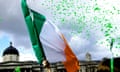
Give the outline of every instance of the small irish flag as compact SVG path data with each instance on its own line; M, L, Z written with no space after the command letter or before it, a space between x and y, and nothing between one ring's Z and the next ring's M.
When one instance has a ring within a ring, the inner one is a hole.
M51 20L47 20L46 17L39 12L38 12L34 9L30 7L33 5L29 5L33 3L30 3L35 1L33 0L34 1L27 0L29 1L23 0L22 1L22 8L26 23L29 33L32 45L35 52L35 54L40 64L41 62L42 64L42 60L46 59L45 58L51 63L60 62L62 61L67 71L68 72L77 72L78 69L79 71L79 62L76 57L74 53L73 53L64 36L56 26L56 25L51 22L49 21Z
M15 69L15 72L21 72L20 67L18 65Z

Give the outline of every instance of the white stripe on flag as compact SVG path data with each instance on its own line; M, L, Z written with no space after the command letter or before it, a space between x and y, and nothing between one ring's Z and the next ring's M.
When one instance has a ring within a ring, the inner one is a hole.
M62 39L58 30L56 26L55 28L55 25L54 25L48 21L46 21L42 29L42 31L40 35L40 39L42 43L43 47L44 50L47 58L49 62L54 62L65 61L65 57L64 52L65 45L63 39Z

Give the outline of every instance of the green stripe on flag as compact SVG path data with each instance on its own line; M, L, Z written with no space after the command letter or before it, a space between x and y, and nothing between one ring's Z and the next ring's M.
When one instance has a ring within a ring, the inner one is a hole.
M45 17L42 15L32 10L34 20L33 18L33 21L37 29L38 33L39 35L41 31L44 23L45 21Z
M39 34L41 31L41 29L44 23L45 19L46 18L42 15L37 13L38 12L31 11L33 14L33 21L30 14L30 9L28 9L26 2L26 0L22 0L22 8L26 23L29 33L33 48L36 56L40 64L41 63L42 65L42 60L44 60L46 58L44 53L43 50L41 43L39 39Z

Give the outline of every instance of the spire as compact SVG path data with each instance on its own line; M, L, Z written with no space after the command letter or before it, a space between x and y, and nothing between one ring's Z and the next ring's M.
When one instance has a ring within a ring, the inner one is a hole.
M10 42L10 46L12 46L12 42Z

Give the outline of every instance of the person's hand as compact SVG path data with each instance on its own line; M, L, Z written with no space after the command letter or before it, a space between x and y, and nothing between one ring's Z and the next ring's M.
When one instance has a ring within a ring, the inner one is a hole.
M43 67L46 67L44 68L49 67L49 62L47 60L43 60L42 65L43 63Z

